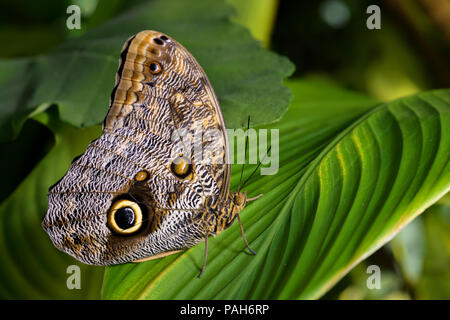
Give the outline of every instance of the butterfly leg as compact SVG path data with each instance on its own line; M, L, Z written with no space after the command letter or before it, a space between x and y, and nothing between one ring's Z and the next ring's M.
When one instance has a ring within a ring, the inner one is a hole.
M245 236L245 235L242 223L240 219L240 218L239 214L236 214L236 218L237 217L241 232L241 235L249 251L254 255L256 255L256 252L254 250L250 248L249 244Z
M208 247L208 238L209 234L210 233L206 232L205 241L205 250L203 266L201 271L199 275L198 274L198 278L202 278L201 277L204 272L206 268L207 259Z

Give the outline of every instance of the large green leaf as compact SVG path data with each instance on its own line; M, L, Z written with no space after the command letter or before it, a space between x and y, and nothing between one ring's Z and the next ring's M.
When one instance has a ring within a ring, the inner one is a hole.
M241 215L251 247L257 251L256 257L246 253L236 224L210 242L206 272L200 280L196 278L203 259L203 246L197 246L179 254L140 264L129 264L107 268L103 288L103 298L140 298L149 299L272 298L287 299L319 297L356 264L386 242L405 225L450 189L450 89L420 94L378 106L347 127L351 119L362 112L364 108L349 108L350 103L365 104L363 99L347 99L341 94L340 99L330 92L328 103L319 98L308 103L297 96L283 120L271 127L280 129L280 170L276 176L255 177L247 187L250 195L265 193L261 199L247 205ZM302 82L290 85L294 93L305 91ZM233 185L237 184L239 170L234 170ZM322 86L322 92L329 92Z
M156 0L129 11L99 27L91 30L79 37L68 40L49 54L27 59L0 62L0 134L0 138L4 140L18 133L22 124L28 115L41 111L53 103L58 105L62 120L79 127L101 123L106 114L118 64L120 50L128 37L142 30L153 29L167 33L179 41L194 55L205 70L213 85L220 102L227 126L234 127L243 125L250 114L253 123L270 123L280 118L287 108L290 97L289 90L282 84L282 80L293 72L293 65L285 58L264 50L245 28L229 20L234 11L222 1L201 0L193 2L181 0Z
M66 125L61 126L55 108L49 108L40 118L56 135L56 144L51 151L0 207L0 255L2 263L0 267L0 297L5 298L89 298L98 297L101 269L88 267L55 249L41 227L41 221L47 207L46 189L62 176L70 164L72 158L81 153L89 141L101 133L97 126L88 130L77 130ZM346 93L324 85L306 82L296 85L296 91L301 94L296 101L305 107L300 122L311 136L305 135L303 142L310 154L319 150L323 140L327 139L363 111L360 106L368 103L367 99L362 96ZM66 272L67 267L73 264L79 265L82 270L82 291L71 291L67 289L65 282L68 276ZM318 134L313 132L319 129L313 119L317 116L322 120L322 124L331 124L330 129ZM327 119L325 109L338 107L337 122ZM26 143L35 144L35 138L24 135L22 144L25 149L32 148ZM24 156L22 151L17 157ZM325 90L328 95L322 95ZM317 100L322 102L317 105ZM295 139L291 143L296 144Z
M450 235L448 231L450 227L450 192L405 227L390 241L388 245L378 251L375 255L360 263L340 283L341 290L333 290L339 299L377 300L394 299L417 299L421 300L450 299ZM371 289L367 287L367 269L370 265L379 264L381 271L380 288L376 290Z
M363 110L345 107L345 97L333 101L331 93L329 103L321 102L305 104L301 97L294 98L293 104L283 120L271 127L280 129L280 170L276 176L255 177L246 188L251 196L263 192L263 197L245 208L241 215L251 247L258 251L256 256L247 255L236 224L210 242L206 272L200 280L196 278L203 259L203 246L198 246L179 254L142 264L129 264L107 268L103 288L103 298L142 298L149 299L272 298L287 299L319 297L356 264L386 242L405 225L450 189L450 89L421 94L381 105L368 112L339 134L339 130L347 126L350 119ZM302 92L302 82L291 86L293 92ZM235 170L232 182L236 187L239 171Z
M103 268L86 266L54 248L48 236L43 230L41 226L42 219L47 209L47 189L60 178L68 168L73 157L81 153L89 141L99 135L99 127L94 127L87 130L80 130L66 126L61 130L57 130L56 143L50 152L22 182L19 186L0 206L0 299L66 299L99 298L101 285L103 277ZM66 283L71 275L67 268L72 265L80 266L81 289L69 289Z
M246 187L251 196L264 192L264 197L249 205L242 213L243 222L252 247L259 251L256 256L246 255L237 224L211 241L207 270L201 280L196 278L203 259L203 246L198 246L180 254L140 264L129 264L108 268L103 286L103 297L109 298L317 298L354 264L384 242L415 215L422 211L449 187L449 136L449 91L436 91L408 98L367 111L374 102L360 95L350 93L319 83L297 81L289 85L296 95L293 105L282 121L269 127L280 129L280 170L276 176L255 176ZM64 173L73 157L81 152L90 140L99 134L99 127L84 131L67 128L60 129L50 126L58 133L55 147L32 173L0 207L1 296L5 298L98 298L102 269L85 266L56 250L39 226L47 204L45 195L48 187ZM82 291L68 290L66 286L66 267L73 263L82 268ZM234 187L238 184L239 167L235 165L232 183ZM334 164L342 164L337 171L325 170ZM245 177L254 169L247 167ZM377 137L378 147L370 137Z

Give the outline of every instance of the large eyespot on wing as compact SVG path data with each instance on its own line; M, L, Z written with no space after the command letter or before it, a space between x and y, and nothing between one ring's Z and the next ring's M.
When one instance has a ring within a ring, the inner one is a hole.
M137 202L124 199L119 200L114 202L108 213L108 225L112 231L120 235L131 235L137 232L142 228L144 221L143 213L141 208Z

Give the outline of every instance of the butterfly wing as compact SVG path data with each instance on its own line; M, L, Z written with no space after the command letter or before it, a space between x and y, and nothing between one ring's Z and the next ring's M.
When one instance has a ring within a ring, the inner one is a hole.
M174 129L181 129L182 134L186 129L193 139L196 132L205 133L217 139L209 139L211 145L205 146L201 149L193 150L193 159L201 160L210 154L214 154L214 161L206 161L212 166L210 173L215 175L215 180L220 191L220 198L225 198L229 186L230 176L229 153L227 147L228 139L223 118L217 98L205 72L194 58L182 45L162 33L153 31L143 31L126 41L121 54L121 60L116 78L116 85L111 96L111 106L104 123L105 129L113 129L125 126L140 129L151 132L155 131L162 138L174 141ZM145 108L136 108L136 106L145 106Z
M205 238L205 225L202 217L207 208L223 200L228 194L230 171L227 136L224 122L217 99L209 81L201 67L185 48L165 34L153 31L142 31L128 40L123 47L114 89L111 95L110 108L103 125L103 133L99 138L90 143L83 155L74 160L65 176L48 191L49 205L43 224L55 246L85 263L103 265L114 264L137 260L151 256L157 256L193 246Z

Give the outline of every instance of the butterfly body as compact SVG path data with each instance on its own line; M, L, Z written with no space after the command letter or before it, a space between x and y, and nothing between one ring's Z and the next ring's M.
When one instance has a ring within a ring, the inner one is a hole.
M200 66L184 47L168 36L156 31L143 31L127 40L123 48L108 113L104 121L102 135L88 145L85 153L74 160L65 176L48 190L49 206L42 224L56 247L86 264L111 265L161 256L191 247L230 226L246 203L246 193L230 192L230 166L225 126L217 99L207 77ZM199 136L198 132L214 132L213 139ZM179 138L180 131L192 139ZM190 148L191 142L201 148Z

